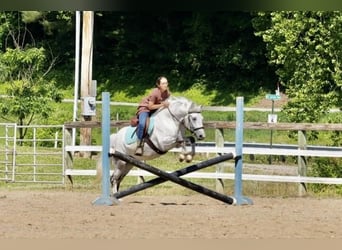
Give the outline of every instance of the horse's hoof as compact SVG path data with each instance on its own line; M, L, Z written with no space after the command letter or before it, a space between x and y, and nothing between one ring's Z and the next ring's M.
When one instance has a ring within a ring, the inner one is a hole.
M179 161L182 162L186 159L185 158L184 154L180 154L179 157Z
M192 156L191 155L187 155L186 158L186 162L188 162L188 163L192 161Z

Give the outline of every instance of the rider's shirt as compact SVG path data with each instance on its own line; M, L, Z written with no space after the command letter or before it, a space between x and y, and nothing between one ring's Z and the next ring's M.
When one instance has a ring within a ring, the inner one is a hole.
M155 104L159 104L164 101L170 96L170 92L167 90L163 92L161 92L159 88L154 88L148 96L142 99L138 106L137 115L138 115L143 112L148 112L152 113L157 110L152 110L152 111L148 109L148 104L149 102L153 102Z

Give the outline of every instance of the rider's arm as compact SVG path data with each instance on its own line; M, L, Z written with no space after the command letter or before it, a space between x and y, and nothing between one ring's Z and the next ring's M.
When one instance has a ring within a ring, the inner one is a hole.
M166 101L159 103L161 104L156 104L151 101L149 101L148 105L148 109L151 110L160 109L158 108L164 107L168 107L169 105L170 104Z

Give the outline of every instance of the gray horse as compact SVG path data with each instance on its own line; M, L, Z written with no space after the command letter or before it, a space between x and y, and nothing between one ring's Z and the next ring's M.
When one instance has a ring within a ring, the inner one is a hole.
M168 100L170 104L168 108L162 108L158 110L151 116L150 123L148 130L148 135L145 139L144 152L142 156L138 156L134 155L137 144L136 128L129 126L121 128L117 133L110 135L110 150L120 152L134 157L139 160L150 160L159 157L173 148L178 147L182 147L182 152L180 155L180 160L184 160L191 161L193 153L186 152L185 142L186 140L185 134L186 130L190 131L199 140L203 140L205 137L205 133L203 125L202 107L183 97L177 97L171 96ZM114 171L110 179L112 186L113 195L119 190L120 183L132 168L134 165L118 159L112 156L111 165L114 165ZM100 162L98 162L98 170L99 172Z

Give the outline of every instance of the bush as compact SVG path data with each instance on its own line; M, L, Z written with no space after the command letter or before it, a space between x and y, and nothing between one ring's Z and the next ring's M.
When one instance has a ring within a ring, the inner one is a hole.
M340 167L342 163L342 159L332 158L318 158L313 162L310 173L310 176L319 177L321 177L342 178L342 168ZM338 194L342 194L342 186L338 185L316 184L311 184L310 186L313 192L318 193L322 193L334 191Z

